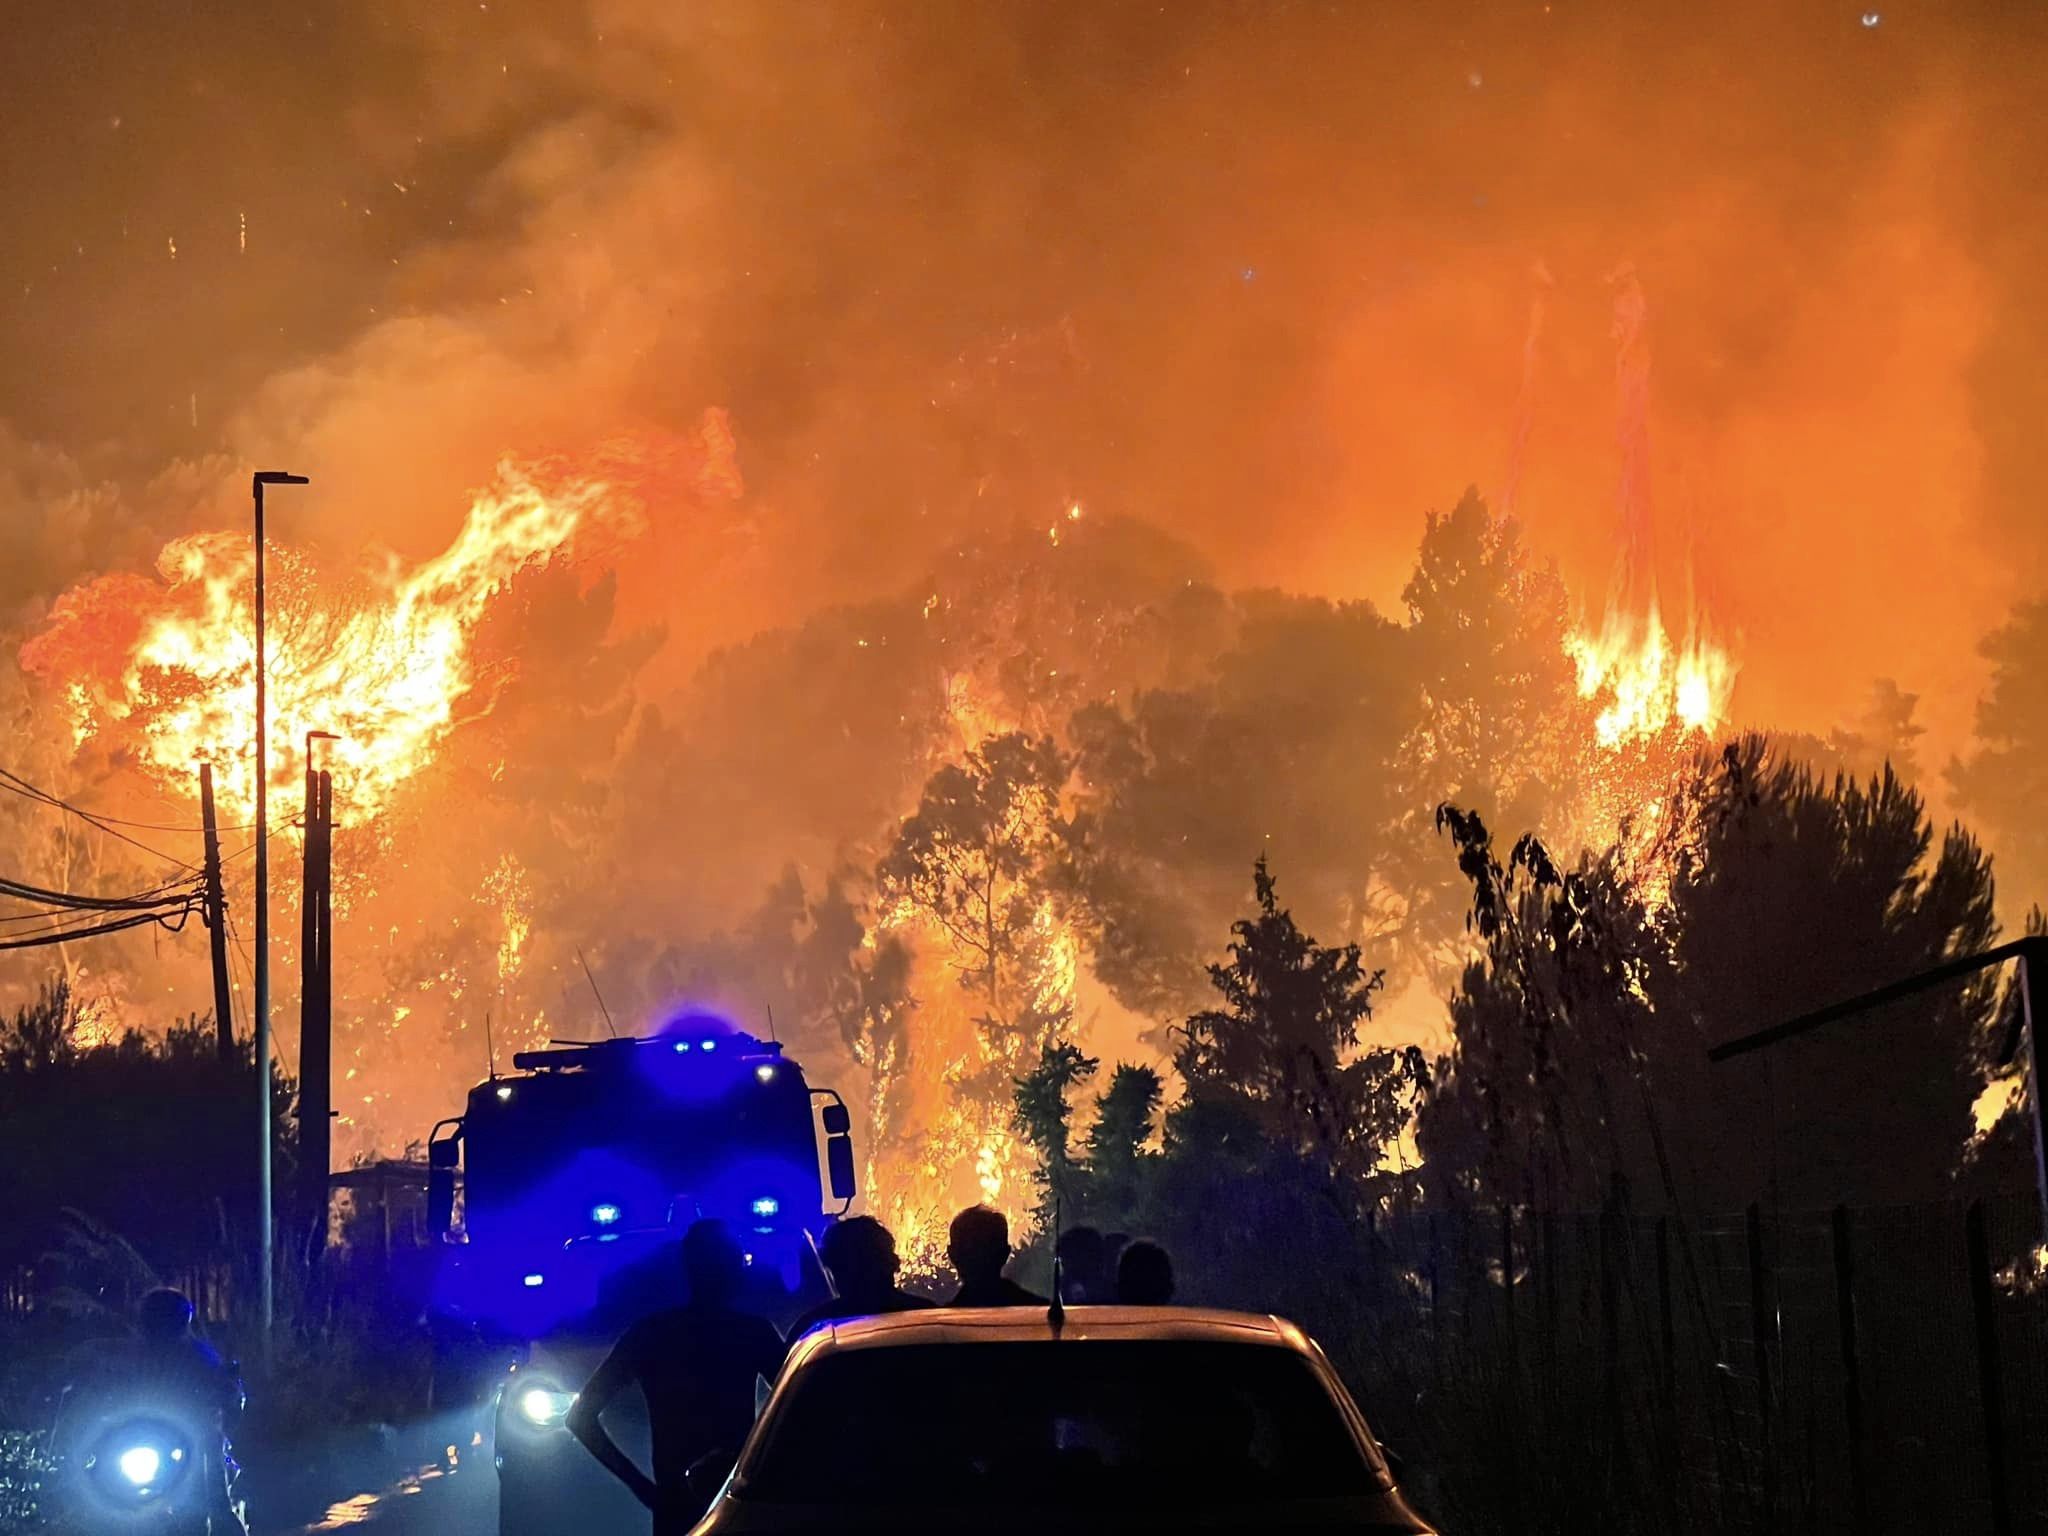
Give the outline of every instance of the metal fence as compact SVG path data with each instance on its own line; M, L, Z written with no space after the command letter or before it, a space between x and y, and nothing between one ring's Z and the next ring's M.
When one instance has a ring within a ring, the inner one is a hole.
M1619 1211L1560 1217L1521 1209L1414 1215L1379 1224L1367 1290L1381 1298L1346 1353L1386 1437L1418 1462L1421 1499L1449 1526L1475 1531L1600 1530L1770 1532L2048 1532L2048 1294L2031 1275L2039 1206L2021 1196L1962 1204L1816 1212L1748 1211L1704 1220L1631 1220Z

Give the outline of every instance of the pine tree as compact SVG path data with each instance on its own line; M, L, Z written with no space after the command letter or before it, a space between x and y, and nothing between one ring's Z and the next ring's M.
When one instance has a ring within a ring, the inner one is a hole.
M1393 1050L1367 1050L1350 1061L1384 973L1365 970L1358 946L1324 947L1303 931L1278 901L1276 882L1262 856L1253 869L1257 914L1234 923L1229 963L1212 965L1208 975L1223 1005L1196 1013L1187 1022L1177 1062L1192 1099L1238 1103L1247 1109L1275 1143L1316 1155L1356 1176L1370 1175L1401 1122L1401 1062Z

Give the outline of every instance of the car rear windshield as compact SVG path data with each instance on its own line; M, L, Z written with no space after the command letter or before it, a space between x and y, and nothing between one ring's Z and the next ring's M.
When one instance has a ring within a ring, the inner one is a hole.
M742 1474L741 1496L770 1502L857 1505L942 1502L1049 1505L1115 1502L1206 1504L1345 1497L1372 1492L1378 1484L1337 1405L1308 1361L1291 1350L1269 1345L1174 1341L1074 1341L874 1347L825 1356L796 1380Z

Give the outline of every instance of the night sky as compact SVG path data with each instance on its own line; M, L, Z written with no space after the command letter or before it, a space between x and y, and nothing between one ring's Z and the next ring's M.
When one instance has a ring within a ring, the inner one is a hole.
M274 457L317 476L303 535L420 554L447 537L494 458L733 413L771 589L722 594L712 633L735 636L823 601L885 589L973 523L1080 499L1162 523L1237 578L1393 598L1426 508L1514 482L1532 536L1589 598L1608 580L1618 523L1612 313L1618 270L1638 273L1652 318L1656 515L1667 590L1690 578L1744 643L1743 707L1753 718L1826 725L1885 672L1924 692L1938 731L1966 724L1976 638L2039 565L2043 309L2044 19L2039 6L1633 5L845 5L129 3L55 9L9 40L0 144L0 508L12 543L0 600L27 621L62 584L111 565L145 566L161 536L234 517L238 461ZM1904 637L1880 621L1903 601L1930 602L1936 639Z

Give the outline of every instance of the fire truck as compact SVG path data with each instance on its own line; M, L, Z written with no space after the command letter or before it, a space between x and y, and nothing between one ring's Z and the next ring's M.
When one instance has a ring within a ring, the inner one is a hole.
M436 1124L429 1141L429 1224L444 1246L435 1288L436 1404L472 1404L497 1463L503 1536L605 1523L606 1511L644 1521L644 1514L562 1427L577 1388L628 1323L685 1298L677 1243L692 1221L716 1217L728 1223L746 1251L755 1309L782 1323L823 1291L814 1242L827 1216L845 1211L856 1193L849 1111L835 1090L814 1087L782 1049L713 1016L687 1013L650 1034L518 1053L512 1075L492 1075L469 1092L464 1113ZM615 1405L606 1418L620 1444L645 1456L645 1422L634 1404Z

